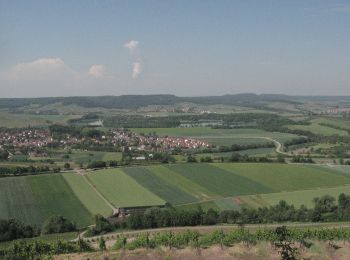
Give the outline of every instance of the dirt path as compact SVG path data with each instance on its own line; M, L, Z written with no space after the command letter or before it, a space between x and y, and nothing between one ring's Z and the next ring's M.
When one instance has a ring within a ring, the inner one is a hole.
M112 210L113 211L113 215L117 213L118 211L118 209L113 206L96 188L90 181L87 177L87 172L83 169L75 169L75 172L80 175L82 176L82 177L95 192Z

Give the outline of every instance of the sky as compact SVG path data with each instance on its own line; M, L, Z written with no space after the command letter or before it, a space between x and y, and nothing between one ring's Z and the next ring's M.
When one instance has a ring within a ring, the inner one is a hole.
M138 94L173 94L181 96L199 96L244 93L269 93L299 95L350 95L350 0L175 0L73 0L0 0L0 97L82 96Z

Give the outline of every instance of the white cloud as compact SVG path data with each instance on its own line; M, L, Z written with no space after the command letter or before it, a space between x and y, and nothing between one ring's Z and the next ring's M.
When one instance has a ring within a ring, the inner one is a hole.
M102 65L94 65L90 67L88 74L93 77L98 78L103 77L105 73L105 67Z
M131 57L133 61L132 68L132 78L134 79L138 78L142 71L143 63L139 50L139 42L135 40L130 40L130 41L124 44L124 47L130 50Z
M78 71L73 69L69 66L60 58L40 58L33 61L19 63L5 70L0 71L0 93L3 93L3 96L15 96L19 97L24 96L43 96L80 95L83 89L87 93L95 91L96 87L99 87L101 91L109 85L115 79L112 75L108 76L105 72L105 66L101 64L92 65L87 71ZM97 77L99 81L92 80Z
M50 76L66 74L74 74L74 71L67 66L62 59L58 58L42 58L29 62L20 63L14 66L6 73L8 78L13 80L20 79L36 78L41 79Z
M130 50L131 51L135 50L138 46L139 44L139 42L135 40L130 40L130 41L124 44L124 47Z
M141 62L135 62L133 63L132 78L134 79L138 78L138 77L142 71L142 66Z

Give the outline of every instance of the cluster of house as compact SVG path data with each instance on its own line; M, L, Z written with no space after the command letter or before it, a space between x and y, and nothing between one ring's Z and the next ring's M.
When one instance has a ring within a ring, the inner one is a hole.
M155 135L144 135L133 132L126 131L122 129L115 129L108 132L114 145L127 147L134 148L139 150L156 151L166 151L171 150L176 148L187 149L192 149L207 148L211 146L209 143L203 140L193 138L181 137L174 137L166 136L162 137ZM103 139L109 139L107 134L107 136L102 136Z
M52 137L50 135L48 131L39 129L27 129L25 130L15 131L7 132L9 131L0 132L0 147L7 146L11 146L15 148L26 148L37 147L35 148L45 147L49 145L54 141Z
M161 137L154 135L144 135L122 129L114 129L110 130L103 135L99 135L91 137L80 137L72 136L67 134L59 139L55 139L48 130L40 129L28 129L24 130L7 132L0 132L0 147L27 148L33 148L32 151L38 150L34 148L50 147L53 144L63 147L68 147L77 144L81 144L87 141L95 145L103 145L107 143L116 147L128 147L129 149L133 149L149 151L168 151L176 148L187 149L193 149L206 148L210 147L209 143L203 140L193 138L179 137L168 137L170 136Z
M330 114L344 114L342 113L349 114L350 112L350 108L343 107L345 108L332 108L327 110L327 113Z

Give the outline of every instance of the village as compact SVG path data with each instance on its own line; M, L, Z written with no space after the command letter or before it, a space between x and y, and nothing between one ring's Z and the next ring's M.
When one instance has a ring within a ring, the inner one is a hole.
M24 129L7 131L5 130L0 131L0 149L24 153L34 157L46 157L45 148L61 148L65 149L76 148L84 148L84 149L100 147L107 147L122 151L126 149L131 150L154 152L170 152L175 149L198 149L212 147L209 143L203 140L192 138L182 137L158 136L154 133L148 135L136 133L126 129L111 129L105 132L97 131L93 134L87 135L81 134L77 135L67 134L56 136L52 134L49 130L37 128L28 128Z

